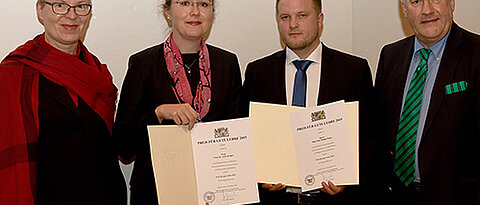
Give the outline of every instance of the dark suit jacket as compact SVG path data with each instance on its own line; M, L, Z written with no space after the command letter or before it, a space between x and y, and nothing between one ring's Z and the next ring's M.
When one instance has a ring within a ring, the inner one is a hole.
M367 139L374 133L367 133L373 130L368 128L372 110L370 106L373 99L373 88L371 72L366 60L331 49L322 44L322 53L321 72L320 89L318 99L318 105L324 104L340 100L351 101L360 101L360 147L360 158L365 158L368 154L362 151L368 150ZM279 104L286 104L285 67L286 51L282 50L264 58L255 61L248 64L245 75L245 79L242 90L242 115L247 116L248 112L249 101ZM368 166L362 163L367 161L363 159L360 166L363 174ZM262 196L270 194L260 189ZM348 192L349 187L344 190ZM262 201L269 199L261 199ZM366 181L361 179L362 182Z
M39 103L38 107L39 125L38 160L37 191L36 204L77 204L81 205L88 204L112 204L127 205L127 197L125 181L119 166L117 156L113 151L113 140L103 119L86 103L80 97L77 107L65 88L52 82L40 75L39 80Z
M119 107L114 128L114 136L118 144L120 155L125 159L137 155L130 185L132 191L131 204L157 204L155 185L150 157L149 144L146 126L160 124L154 111L157 106L164 104L178 104L170 83L170 77L166 65L163 52L163 44L146 49L131 56L129 60L129 68L123 83ZM211 73L211 105L207 114L201 121L209 121L230 119L238 116L241 90L241 75L236 55L207 44L210 58ZM174 124L173 121L164 121L163 124Z
M480 37L465 30L454 24L447 42L434 86L418 155L422 189L422 198L428 199L428 204L461 204L462 200L466 204L474 204L474 198L479 196L479 181L480 171L478 167L480 160L478 148L479 143L480 113ZM382 114L379 120L383 125L379 127L381 131L381 137L385 139L381 156L388 156L384 169L389 175L388 185L393 192L399 192L404 188L395 185L398 181L393 175L394 166L395 142L399 121L402 103L402 98L407 75L414 48L414 35L402 40L386 46L382 49L378 67L375 87L378 100L378 107ZM445 86L459 81L465 81L469 84L467 90L451 94L446 94Z

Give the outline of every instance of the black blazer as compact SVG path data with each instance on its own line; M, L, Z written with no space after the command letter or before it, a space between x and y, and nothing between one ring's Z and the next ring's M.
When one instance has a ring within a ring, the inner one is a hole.
M127 205L127 197L125 181L119 166L117 156L114 152L113 140L103 119L86 103L79 96L78 107L74 102L65 88L52 82L41 75L39 79L39 103L38 107L39 127L38 158L37 193L36 204L81 204L112 204Z
M480 196L479 176L480 176L479 164L480 160L478 148L479 143L480 113L480 36L469 32L453 24L444 52L434 87L418 154L423 198L428 199L428 204L475 204L474 200ZM385 173L389 173L387 185L395 192L403 188L395 185L398 181L393 172L396 134L398 127L405 83L414 47L414 36L412 36L384 47L381 53L377 73L375 88L378 101L378 107L382 114L379 121L383 123L380 127L381 138L385 139L381 155L385 157ZM465 81L469 84L467 90L447 95L445 86L459 81Z
M351 101L359 101L360 111L359 110L360 122L360 158L366 159L369 154L366 153L369 139L373 134L368 126L370 126L370 116L373 116L371 107L373 98L373 86L371 72L366 60L344 53L329 48L322 44L322 55L321 70L320 89L318 99L318 105L324 104L340 100ZM242 90L242 115L248 116L249 101L279 104L286 104L285 67L286 51L282 50L264 58L255 61L248 64L245 75L245 79ZM361 183L367 182L364 177L367 172L363 170L370 166L363 164L369 160L361 160ZM266 192L263 193L261 188L261 195L266 195L270 193ZM349 187L344 190L348 192Z
M121 157L126 159L137 155L131 181L132 197L132 204L157 204L154 177L150 157L150 150L146 125L158 125L159 123L154 111L157 106L164 104L178 104L177 100L171 86L163 52L163 44L161 44L144 50L131 56L129 60L129 67L123 83L119 107L114 128L114 136ZM224 120L238 117L241 87L241 75L236 55L216 47L207 45L210 57L211 73L211 105L209 111L202 121ZM174 124L173 121L164 121L163 124Z

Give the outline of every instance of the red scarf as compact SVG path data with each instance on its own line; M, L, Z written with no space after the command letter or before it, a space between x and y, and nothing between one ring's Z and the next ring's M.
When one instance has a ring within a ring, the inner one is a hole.
M38 143L38 90L40 73L46 78L55 83L66 88L71 95L80 97L104 120L111 134L117 89L112 82L112 78L106 66L102 63L85 48L81 42L78 42L79 50L84 61L79 60L77 56L68 54L58 50L46 43L42 34L29 41L12 52L4 59L0 65L0 173L0 204L8 205L13 204L30 205L35 203L36 189L37 158L36 147Z
M171 34L164 44L164 55L169 73L173 80L172 88L177 98L178 102L187 103L191 104L195 110L199 113L201 119L208 113L211 99L211 75L209 53L206 44L202 38L201 45L199 62L200 78L196 91L195 100L193 97L191 90L191 86L186 76L180 50L174 42Z

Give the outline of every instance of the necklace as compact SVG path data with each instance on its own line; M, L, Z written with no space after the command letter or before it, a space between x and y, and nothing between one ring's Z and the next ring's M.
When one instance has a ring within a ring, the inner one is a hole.
M195 58L195 60L189 65L191 66L189 66L185 64L184 63L184 67L187 69L187 73L190 77L191 73L191 68L197 60L197 58Z

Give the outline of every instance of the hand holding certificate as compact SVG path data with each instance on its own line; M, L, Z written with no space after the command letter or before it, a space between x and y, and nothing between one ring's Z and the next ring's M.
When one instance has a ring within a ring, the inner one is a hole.
M290 186L299 187L304 191L321 188L321 182L330 180L337 185L345 185L358 184L358 103L345 103L341 102L313 108L314 111L297 107L251 102L250 107L250 120L252 124L252 132L257 172L259 182L274 184L280 182ZM312 122L312 116L321 118L322 110L329 120L325 119ZM343 107L343 112L337 113L342 109L337 106ZM343 157L346 157L347 161L343 162ZM322 169L321 165L328 165ZM354 178L350 177L353 171ZM316 122L318 125L310 125ZM332 123L330 118L335 119ZM337 165L338 160L342 161ZM341 130L338 134L336 130ZM312 185L307 186L307 182ZM320 126L321 121L324 125ZM335 141L332 136L336 137ZM335 152L343 152L338 154Z
M258 202L258 197L253 152L250 131L250 124L248 119L233 120L204 123L198 123L190 133L185 126L149 126L150 144L159 204L163 205L176 204L244 204Z

